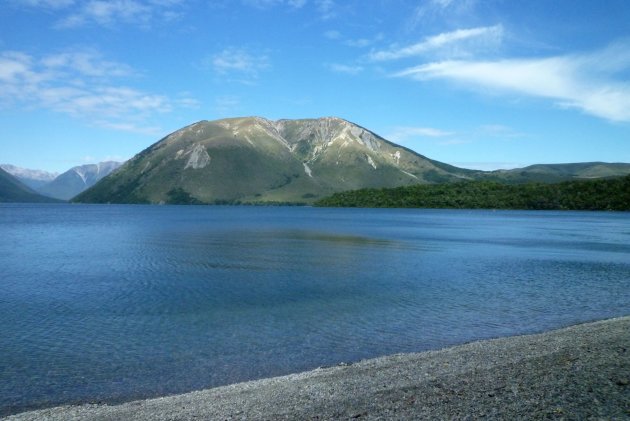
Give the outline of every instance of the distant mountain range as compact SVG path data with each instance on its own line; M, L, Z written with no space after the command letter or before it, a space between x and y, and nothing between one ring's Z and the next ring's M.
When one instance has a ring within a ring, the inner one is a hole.
M17 178L23 183L32 189L37 189L53 181L60 173L54 173L41 170L35 170L22 168L7 164L1 164L0 168Z
M0 169L0 202L22 202L31 203L56 202L57 200L41 195L37 193L18 179L1 168Z
M64 173L60 174L37 170L26 169L7 164L0 165L0 168L26 186L33 192L51 198L65 201L70 199L97 183L101 179L106 176L119 167L122 163L110 161L97 164L90 164L74 167Z
M199 122L174 132L135 156L118 170L75 198L77 202L109 203L310 203L336 192L372 187L391 187L485 179L513 183L532 181L552 182L580 178L619 176L630 174L630 164L586 163L582 164L540 165L515 170L486 172L459 168L433 160L387 140L364 128L340 118L330 118L272 121L257 117L248 117Z
M44 195L64 200L68 200L72 198L94 185L100 180L121 166L121 163L110 161L96 164L91 164L74 167L58 176L53 180L47 184L37 189L37 191Z
M37 188L38 192L66 200L88 203L151 203L212 204L235 203L251 204L288 203L310 204L333 193L364 188L377 188L483 180L512 184L535 181L549 183L569 180L616 177L630 174L630 164L589 163L538 165L512 170L482 171L459 168L430 159L404 147L388 141L367 129L342 119L333 117L311 119L271 121L257 116L198 122L172 133L138 154L121 166L114 162L76 167Z

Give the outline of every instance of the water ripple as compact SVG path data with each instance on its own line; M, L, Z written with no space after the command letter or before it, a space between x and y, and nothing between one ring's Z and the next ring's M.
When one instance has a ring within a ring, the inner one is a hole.
M627 214L595 213L462 212L440 211L280 208L78 206L0 206L0 265L3 269L0 300L0 377L0 416L31 407L96 400L114 401L180 392L394 353L433 349L477 339L538 331L587 320L626 314L630 304L630 219Z

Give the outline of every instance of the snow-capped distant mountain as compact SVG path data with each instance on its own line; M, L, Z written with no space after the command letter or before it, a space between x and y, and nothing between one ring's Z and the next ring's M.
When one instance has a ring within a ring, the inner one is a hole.
M16 177L1 168L0 169L0 203L8 202L25 203L32 203L55 202L57 200L38 194L23 183Z
M36 170L23 168L8 164L2 164L0 167L8 173L15 177L30 188L36 190L53 181L60 173L56 173L40 170Z
M68 200L92 186L100 180L114 171L123 164L119 162L109 161L96 164L91 164L74 167L58 176L53 180L45 185L37 189L38 192L47 196L63 200Z

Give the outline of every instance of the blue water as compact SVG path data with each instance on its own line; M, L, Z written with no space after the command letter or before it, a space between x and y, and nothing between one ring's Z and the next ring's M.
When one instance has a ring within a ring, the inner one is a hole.
M303 208L70 205L0 205L0 415L64 403L116 401L181 392L395 353L434 349L483 338L537 332L580 322L630 314L630 213L331 209Z

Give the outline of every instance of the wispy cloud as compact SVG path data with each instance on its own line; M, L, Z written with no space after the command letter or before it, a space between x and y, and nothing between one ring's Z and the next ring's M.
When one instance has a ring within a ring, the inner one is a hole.
M98 126L108 129L118 131L146 135L158 135L163 133L163 129L157 125L151 126L144 125L140 125L136 123L116 123L104 120L97 121ZM112 160L123 161L127 159L107 159ZM99 160L93 160L93 162L102 162L103 158Z
M147 92L115 83L117 78L134 74L133 69L122 63L106 60L94 50L82 50L49 55L39 58L22 52L0 51L0 106L21 107L33 109L41 108L83 119L100 126L120 130L139 132L154 132L158 130L150 123L155 115L167 113L179 108L193 106L194 100L187 97L174 100L164 95Z
M324 37L331 40L337 40L342 38L342 33L336 30L329 30L325 32L324 33Z
M334 0L314 0L321 18L325 20L331 19L337 16L336 5Z
M328 20L337 16L337 6L334 0L241 0L242 4L260 9L283 8L290 10L296 10L304 8L308 6L310 10L314 10L322 20Z
M106 60L101 57L99 53L93 50L80 50L55 54L46 56L41 61L42 66L52 72L70 72L92 77L119 77L132 75L134 72L131 67L124 64Z
M192 96L194 94L187 92L181 92L177 98L173 99L173 103L177 108L196 109L201 106L201 102Z
M395 142L403 142L407 140L420 137L427 138L445 138L454 135L455 133L435 128L427 127L412 127L405 126L401 127L397 127L389 134L385 137L388 139Z
M503 37L503 25L490 26L464 29L443 33L425 38L424 40L418 43L402 47L395 47L385 50L372 52L368 57L374 61L382 61L395 60L410 57L438 53L442 56L457 57L468 56L472 53L482 49L495 48L500 45Z
M242 0L244 4L255 7L263 9L272 7L277 6L289 6L290 8L299 9L303 7L307 2L307 0Z
M214 102L214 110L221 116L233 115L234 111L238 110L241 106L241 101L239 97L235 96L231 96L221 96L216 98Z
M542 58L518 59L508 59L493 61L473 61L451 60L424 64L401 71L396 76L412 78L421 81L436 79L444 79L457 82L465 87L551 99L560 107L578 109L585 113L612 121L623 122L630 122L630 83L622 74L630 69L630 45L625 42L613 45L605 49L587 54L576 54Z
M324 37L330 40L337 41L341 44L349 47L360 48L365 48L383 40L384 36L381 32L371 37L351 38L346 38L340 31L336 30L328 30L323 33Z
M65 16L56 23L56 28L75 28L89 25L112 26L123 24L130 24L148 28L153 22L162 22L172 20L180 16L179 7L183 4L183 0L90 0L86 1L66 0L12 0L16 4L32 8L54 9L65 12Z
M331 63L325 66L333 72L351 75L356 75L362 72L365 69L361 66L357 65L348 65Z
M479 0L428 0L421 3L416 9L413 15L413 20L414 26L424 21L439 18L449 17L452 18L470 14L475 8Z
M34 7L54 9L60 9L68 7L75 4L75 0L13 0L13 3L16 4L30 7Z
M235 48L231 47L223 50L213 55L207 59L207 62L215 73L226 78L248 84L254 82L259 76L261 72L270 68L270 61L267 55L263 54L254 54L243 48Z

